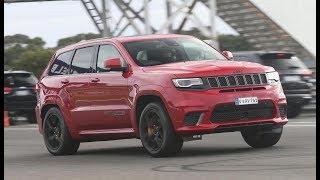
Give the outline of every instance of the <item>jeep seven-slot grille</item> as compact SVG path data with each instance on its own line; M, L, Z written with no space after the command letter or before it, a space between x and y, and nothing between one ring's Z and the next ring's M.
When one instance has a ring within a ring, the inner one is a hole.
M273 102L268 100L269 101L264 100L266 101L261 101L257 104L245 105L235 105L235 103L232 103L217 105L214 109L212 113L211 120L213 122L219 122L232 121L241 120L262 119L269 119L273 118L275 110L275 108Z
M241 75L232 75L213 77L208 77L207 79L209 83L209 84L212 88L225 87L234 87L238 86L255 85L260 85L267 84L267 79L265 74L245 74Z

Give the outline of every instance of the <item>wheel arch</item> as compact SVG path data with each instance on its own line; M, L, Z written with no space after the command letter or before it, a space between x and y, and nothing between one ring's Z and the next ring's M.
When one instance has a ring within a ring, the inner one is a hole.
M43 124L45 117L46 112L51 108L55 107L58 108L61 113L68 128L71 136L76 139L79 138L76 127L73 123L69 122L72 121L71 116L69 109L64 102L60 97L55 97L51 96L50 98L48 97L45 101L43 105L41 107L40 112L41 124L39 124L40 132L43 133Z
M163 107L168 115L169 119L170 118L167 107L168 106L166 101L162 94L160 92L153 90L148 90L141 92L136 96L136 100L134 104L134 109L132 117L133 120L132 125L133 123L133 128L135 132L137 137L139 137L139 122L141 114L146 105L152 102L157 102L161 103ZM171 122L170 122L171 124L173 123Z

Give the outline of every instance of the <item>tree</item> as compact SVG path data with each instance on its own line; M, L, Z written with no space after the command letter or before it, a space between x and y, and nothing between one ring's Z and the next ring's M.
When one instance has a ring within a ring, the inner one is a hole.
M220 35L218 36L219 46L220 50L239 51L243 51L256 50L249 42L247 42L245 38L241 36L227 35Z
M4 50L4 64L7 64L18 57L21 54L25 51L25 47L24 49L20 44L15 44L15 45L11 47Z
M42 47L46 44L45 43L41 38L37 37L36 37L32 39L28 39L30 40L26 43L28 44L27 48L44 48Z
M5 36L4 39L4 64L6 65L10 63L12 61L16 59L24 52L28 50L37 49L42 49L45 44L45 43L40 37L30 38L28 36L20 34L16 34L14 35Z
M25 70L31 72L32 72L36 75L35 76L39 77L47 65L54 52L54 49L49 48L47 49L39 49L28 50L24 52L16 59L12 61L9 65L12 69L13 70Z
M80 41L83 40L87 40L101 37L101 35L100 34L88 33L86 34L78 34L74 36L69 37L60 39L57 44L57 48L63 47Z
M14 35L9 35L4 37L4 44L8 44L17 43L27 44L27 42L31 39L27 36L22 34L16 34Z

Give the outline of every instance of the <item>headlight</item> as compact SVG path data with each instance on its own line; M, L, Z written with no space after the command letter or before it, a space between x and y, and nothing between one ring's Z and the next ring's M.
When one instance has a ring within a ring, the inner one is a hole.
M279 82L280 82L280 80L278 72L274 71L275 72L270 72L266 73L266 77L269 84L275 84Z
M201 78L187 78L185 79L172 79L172 80L174 84L177 88L185 88L198 89L202 89L204 86L203 82Z

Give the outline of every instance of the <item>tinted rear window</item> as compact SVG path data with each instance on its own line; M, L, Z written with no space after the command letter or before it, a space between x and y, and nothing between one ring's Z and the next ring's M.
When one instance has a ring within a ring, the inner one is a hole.
M63 53L58 56L54 61L53 65L52 65L50 70L49 73L50 76L55 75L64 75L68 73L68 70L71 59L71 57L73 53L73 51L69 51L64 53Z
M92 71L91 64L94 52L94 47L84 47L86 48L77 49L73 58L70 69L71 69L70 73L72 74L76 74L89 73Z
M4 86L7 87L23 87L21 86L28 87L33 87L37 83L37 79L34 75L27 73L14 73L10 74L4 74Z

